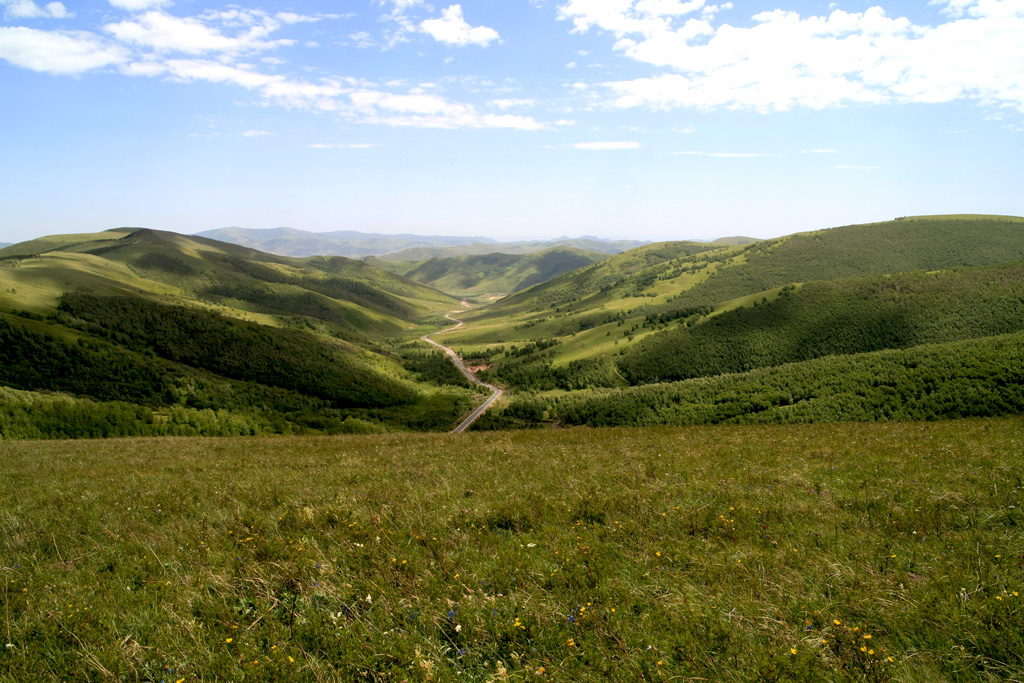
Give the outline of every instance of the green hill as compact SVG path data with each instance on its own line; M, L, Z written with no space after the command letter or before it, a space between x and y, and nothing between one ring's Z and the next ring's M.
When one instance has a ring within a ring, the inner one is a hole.
M287 325L303 319L325 325L334 335L355 341L396 333L407 328L411 321L425 315L443 313L458 304L456 300L436 290L355 260L338 257L287 258L199 237L145 229L124 228L97 234L46 237L0 249L0 258L8 264L0 278L21 292L17 297L0 298L0 303L38 312L53 311L60 293L76 290L112 294L136 293L169 296L217 307L229 314L265 316L260 321Z
M383 254L380 258L395 261L422 261L434 258L445 258L471 255L482 256L494 253L513 255L523 255L558 247L597 252L604 254L615 254L644 245L647 242L634 240L608 240L592 237L572 238L565 237L549 240L493 243L493 241L473 243L455 246L425 247L416 247Z
M383 259L368 259L367 262L416 281L460 297L500 296L519 291L557 276L607 258L605 253L566 247L554 247L542 251L521 255L499 253L433 258L420 262L396 262Z
M482 237L426 236L407 234L381 234L347 230L324 232L313 232L291 228L253 229L231 227L201 232L199 236L249 247L265 252L287 256L300 257L319 255L337 255L357 258L394 252L409 248L466 245L488 241Z
M1024 413L1024 333L1018 333L853 355L838 355L733 374L640 386L598 393L582 393L551 399L526 401L512 416L535 413L535 421L545 413L566 425L618 426L684 425L738 423L775 423L951 419L972 416L1018 415ZM494 419L499 426L508 420Z
M338 257L286 258L207 239L144 229L124 228L97 234L48 237L8 247L0 255L0 384L23 391L65 392L73 398L55 406L91 416L101 423L114 415L135 414L136 426L117 433L268 433L284 431L353 431L390 428L447 429L470 406L472 393L449 385L462 383L459 374L441 354L385 343L385 337L412 335L418 326L457 306L457 300L437 290L355 260ZM51 435L92 435L84 425Z
M683 324L695 315L718 314L777 296L783 287L797 283L913 271L991 265L1024 259L1024 219L1010 217L956 216L911 218L884 223L836 228L747 244L720 247L698 243L667 243L644 246L561 276L511 296L467 316L472 324L448 337L467 353L482 353L497 346L545 341L545 351L557 368L573 361L612 356L655 332Z
M508 254L525 254L560 246L611 254L640 246L646 242L631 240L607 240L594 237L569 238L561 237L550 240L503 242L479 236L456 236L370 233L350 230L323 232L312 232L291 228L251 229L232 227L201 232L199 236L249 247L265 252L287 256L300 257L318 255L338 255L350 257L386 256L391 261L418 261L464 255L484 255L496 252Z
M850 354L995 335L1024 330L1024 262L996 266L812 282L799 287L785 287L778 296L705 319L696 314L684 325L650 335L626 350L616 363L625 378L636 384L720 375L839 354Z

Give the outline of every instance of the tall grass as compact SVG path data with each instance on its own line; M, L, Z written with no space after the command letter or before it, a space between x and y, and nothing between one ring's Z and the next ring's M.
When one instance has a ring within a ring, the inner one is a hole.
M1021 532L1024 419L1009 418L916 424L865 424L542 431L455 435L400 435L0 443L0 557L3 597L0 681L652 680L1021 680L1024 676L1024 536Z

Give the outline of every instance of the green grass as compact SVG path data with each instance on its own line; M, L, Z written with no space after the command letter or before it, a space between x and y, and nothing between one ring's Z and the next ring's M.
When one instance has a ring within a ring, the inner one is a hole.
M106 441L0 443L0 555L4 601L0 680L152 681L545 680L846 680L945 681L1020 680L1024 675L1022 491L1024 419L1008 418L927 423L579 430L483 434L237 439L130 439Z

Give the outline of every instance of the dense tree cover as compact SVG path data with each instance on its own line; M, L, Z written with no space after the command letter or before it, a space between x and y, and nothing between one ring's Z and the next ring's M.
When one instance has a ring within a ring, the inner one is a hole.
M562 367L554 367L548 358L535 356L529 356L495 365L490 369L477 374L484 381L522 390L537 391L546 391L554 389L573 391L590 388L607 387L619 387L625 384L624 380L617 375L610 359L604 358L594 358L575 360Z
M850 354L1006 333L1024 329L1024 263L933 273L921 272L809 283L798 289L786 288L778 298L757 305L729 311L691 327L679 327L649 336L626 351L617 364L623 375L634 384L719 375L838 354Z
M242 436L276 432L273 423L251 411L196 409L174 406L159 411L147 406L117 401L102 402L60 395L46 395L0 387L0 440L28 439L105 438L129 436Z
M172 392L173 384L165 368L152 359L104 344L84 340L77 343L69 343L53 336L33 331L0 317L0 384L18 389L59 391L92 396L100 400L123 400L146 405L161 405Z
M417 381L430 384L469 387L473 386L465 376L445 354L433 347L429 347L422 343L415 343L401 346L395 350L395 357L403 367L412 373Z
M418 397L415 390L376 372L352 359L340 348L299 333L226 318L213 312L161 304L134 297L101 297L78 293L67 293L58 307L67 323L137 351L151 352L173 361L212 372L225 377L289 389L328 400L338 407L373 407L414 403Z
M546 409L563 423L605 426L844 421L859 420L924 420L1024 413L1024 332L998 336L855 355L834 356L742 373L564 397L552 400Z
M470 431L485 431L538 428L543 426L542 422L546 417L546 400L528 394L514 396L510 401L498 409L491 409L471 425Z

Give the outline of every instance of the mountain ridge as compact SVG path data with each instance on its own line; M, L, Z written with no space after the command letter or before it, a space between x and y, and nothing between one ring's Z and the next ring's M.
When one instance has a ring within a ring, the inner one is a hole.
M422 261L428 258L472 254L503 253L526 253L543 250L552 246L571 246L609 253L615 253L647 243L639 240L613 240L588 236L578 238L560 237L549 240L501 241L486 237L374 233L349 230L315 232L289 228L254 229L229 227L195 233L200 236L259 249L264 252L287 256L301 257L319 255L339 255L354 258L389 255L389 260L408 261Z

